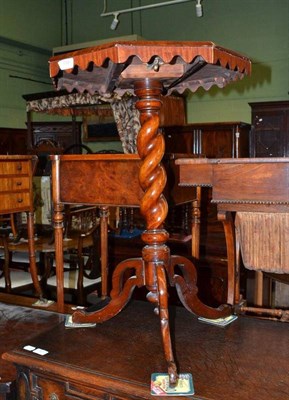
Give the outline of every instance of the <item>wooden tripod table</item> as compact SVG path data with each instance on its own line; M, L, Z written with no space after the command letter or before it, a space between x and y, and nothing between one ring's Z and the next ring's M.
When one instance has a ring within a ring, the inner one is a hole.
M139 201L141 213L145 217L147 230L142 234L144 246L141 258L125 260L114 269L110 304L95 312L78 311L73 314L73 322L104 322L119 313L128 302L135 287L147 286L147 299L155 305L155 312L159 315L164 349L171 385L176 384L178 377L172 348L169 324L167 285L175 286L182 303L191 312L211 318L216 318L229 315L232 311L230 305L223 305L216 309L208 307L200 301L197 295L196 272L193 263L184 257L171 256L167 244L168 234L162 226L168 211L167 201L162 193L166 184L166 173L161 163L165 148L164 139L159 129L159 113L161 106L161 95L169 95L174 91L181 93L188 89L194 92L201 86L207 90L216 85L221 88L230 82L235 81L250 73L251 65L249 59L231 51L217 46L211 42L115 42L50 58L50 75L58 89L85 91L107 95L121 96L129 91L137 97L136 107L140 113L141 128L137 140L138 155L141 161L135 177L128 181L128 186L123 186L127 181L127 169L119 177L117 192L114 185L117 168L99 170L90 166L97 178L103 173L107 178L100 189L107 196L122 196L124 200L134 186L132 182L136 180L142 192ZM55 218L55 237L58 274L62 273L61 246L61 220L58 200L62 190L59 184L54 194ZM88 187L94 185L97 179L89 180L86 171L79 183L83 191L93 192ZM124 276L127 271L134 271L126 281ZM67 179L64 174L57 177L62 183ZM74 183L72 179L68 179L72 191ZM70 176L74 176L72 167ZM176 273L177 268L182 273Z

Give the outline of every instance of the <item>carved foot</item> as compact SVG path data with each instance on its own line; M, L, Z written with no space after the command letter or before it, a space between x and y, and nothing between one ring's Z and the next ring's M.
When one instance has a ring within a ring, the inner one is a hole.
M101 323L112 318L120 312L130 300L133 291L136 286L140 287L144 285L144 271L143 261L140 257L136 259L129 259L124 261L119 264L114 271L112 281L112 289L110 297L111 298L108 304L104 303L104 307L96 311L89 312L85 310L77 311L71 316L74 323ZM124 281L126 273L130 273L130 276ZM133 271L135 275L131 275Z
M167 285L165 268L163 263L156 263L155 267L157 282L157 289L154 296L150 296L150 292L148 295L148 298L151 302L156 303L157 307L155 308L155 312L159 315L163 345L166 360L168 368L169 382L170 386L176 386L178 379L178 375L173 353L171 339L170 328L169 323L168 300Z
M194 264L186 258L181 256L171 256L171 261L168 272L171 286L175 286L180 299L185 308L196 315L212 319L223 318L232 314L232 307L226 304L221 305L217 308L210 307L201 302L198 296L197 279L197 275ZM175 273L176 266L181 271L182 275Z

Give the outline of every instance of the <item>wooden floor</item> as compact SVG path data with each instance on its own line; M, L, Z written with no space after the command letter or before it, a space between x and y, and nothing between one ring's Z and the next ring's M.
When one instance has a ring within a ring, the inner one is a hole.
M29 307L35 310L41 310L46 311L57 312L57 306L56 302L53 303L46 307L45 305L37 305L38 298L34 297L19 295L0 292L0 303L2 303L19 306L28 307ZM72 308L76 306L75 305L69 304L65 304L64 306L64 310L65 314L70 314L73 312Z

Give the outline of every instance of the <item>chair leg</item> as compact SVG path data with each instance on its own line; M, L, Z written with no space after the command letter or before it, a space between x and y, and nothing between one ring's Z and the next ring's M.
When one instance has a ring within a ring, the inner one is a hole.
M41 278L41 286L46 293L47 289L47 281L51 274L53 263L54 258L53 253L47 252L43 252L45 253L41 253L41 258L43 262L44 268L44 272Z
M80 305L84 304L84 291L83 287L84 271L84 262L82 254L83 252L83 240L81 236L80 236L78 244L77 255L78 272L77 289L77 301Z
M257 306L263 306L263 272L261 271L255 271L255 287L254 300L254 304Z
M10 214L10 220L12 233L14 238L16 238L18 233L17 234L17 230L15 222L14 214L12 214L14 213Z
M1 235L1 242L3 246L4 252L4 258L3 271L5 282L5 291L8 293L12 292L11 291L11 286L10 267L12 256L10 252L9 253L8 245L8 241L7 236L3 235L2 237Z

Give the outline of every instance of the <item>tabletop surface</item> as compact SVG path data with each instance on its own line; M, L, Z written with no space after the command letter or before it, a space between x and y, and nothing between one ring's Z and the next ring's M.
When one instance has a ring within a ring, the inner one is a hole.
M11 350L24 341L28 341L34 337L60 323L64 320L64 316L59 314L42 310L19 306L5 304L0 301L0 353ZM6 361L0 358L0 386L13 381L16 377L16 371L14 366Z
M170 320L174 350L179 371L192 373L195 387L196 398L216 400L239 399L237 400L258 399L282 400L289 399L288 389L289 381L289 345L288 324L242 316L225 328L204 324L182 307L171 307L170 312ZM22 345L12 353L12 357L25 356L28 366L45 363L45 369L55 371L58 367L61 374L66 368L73 369L86 376L86 381L96 375L113 386L119 382L126 382L128 388L135 386L142 392L145 398L150 398L149 384L151 372L166 372L166 367L159 330L159 319L153 313L153 307L149 303L133 301L116 317L94 328L68 329L62 324L56 326L48 332L23 342L47 350L48 354L43 357L26 353Z
M219 46L212 42L202 42L148 41L139 41L125 42L119 41L62 54L51 58L49 62L50 76L58 90L65 89L69 92L76 90L82 93L86 90L91 94L98 93L102 95L116 93L121 96L128 92L133 93L135 80L143 78L156 79L163 83L166 94L170 94L174 91L181 93L188 89L194 92L200 87L209 90L214 84L221 88L251 73L251 63L248 57L231 50Z

